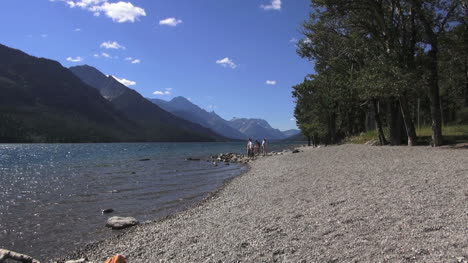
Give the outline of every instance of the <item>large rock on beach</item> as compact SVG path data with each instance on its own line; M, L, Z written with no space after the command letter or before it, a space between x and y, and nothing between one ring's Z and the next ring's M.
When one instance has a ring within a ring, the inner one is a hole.
M118 229L122 229L137 225L139 224L138 220L132 217L121 217L115 216L113 217L112 217L107 220L106 227L109 227L116 230Z

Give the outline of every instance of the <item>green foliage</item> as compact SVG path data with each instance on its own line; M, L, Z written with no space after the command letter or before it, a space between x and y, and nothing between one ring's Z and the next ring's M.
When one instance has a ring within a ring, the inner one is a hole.
M370 114L368 104L375 102L382 107L377 110L384 122L395 126L384 128L385 135L396 136L400 133L394 127L407 127L406 133L411 134L411 141L416 139L412 128L417 117L424 123L430 123L437 119L437 111L441 111L445 123L466 123L464 103L468 106L468 33L466 16L463 16L461 1L436 1L396 0L384 1L362 0L315 0L310 2L313 9L310 14L309 20L304 23L302 31L304 39L299 42L297 48L298 55L315 63L315 73L308 76L304 82L294 87L293 96L296 100L295 115L298 125L304 133L329 138L335 135L339 137L362 134L366 137L373 137L375 132L367 130ZM432 70L435 49L438 48L440 60L438 74ZM389 110L395 101L399 103L401 113ZM439 92L437 82L442 87L441 98L442 105L439 110ZM400 115L407 125L401 125Z

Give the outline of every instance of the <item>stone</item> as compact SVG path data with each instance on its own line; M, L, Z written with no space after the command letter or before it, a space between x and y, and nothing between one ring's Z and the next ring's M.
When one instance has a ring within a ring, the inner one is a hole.
M141 159L138 161L149 161L151 159L148 158L144 158L146 159Z
M300 153L300 151L296 149L291 152L293 153Z
M81 259L75 260L70 260L64 262L66 263L92 263L85 258L83 258Z
M109 209L103 209L100 211L104 214L107 213L111 213L115 211L111 208L107 208Z
M192 161L199 161L202 159L198 158L194 158L190 157L185 160Z
M137 225L139 224L138 220L132 217L121 217L115 216L113 217L112 217L107 220L106 227L109 227L116 230L118 229L122 229Z

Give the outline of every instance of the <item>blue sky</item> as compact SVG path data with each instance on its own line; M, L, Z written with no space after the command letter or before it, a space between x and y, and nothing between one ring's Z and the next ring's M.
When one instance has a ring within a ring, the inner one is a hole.
M36 56L57 60L67 67L84 64L92 65L106 74L113 75L146 97L169 100L176 96L183 96L209 111L213 110L227 120L234 117L263 118L274 127L284 130L296 127L293 117L294 104L291 95L291 87L301 82L313 69L313 65L296 54L294 40L301 38L300 26L308 17L310 0L127 0L123 2L118 0L2 0L2 8L0 12L0 43L19 49Z

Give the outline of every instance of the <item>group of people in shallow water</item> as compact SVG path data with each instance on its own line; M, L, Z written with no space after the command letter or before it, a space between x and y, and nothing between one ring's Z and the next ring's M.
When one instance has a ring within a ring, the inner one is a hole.
M268 139L264 138L261 143L257 140L256 139L254 143L250 137L247 144L247 156L250 157L254 157L260 154L263 154L264 157L267 153L267 140Z

